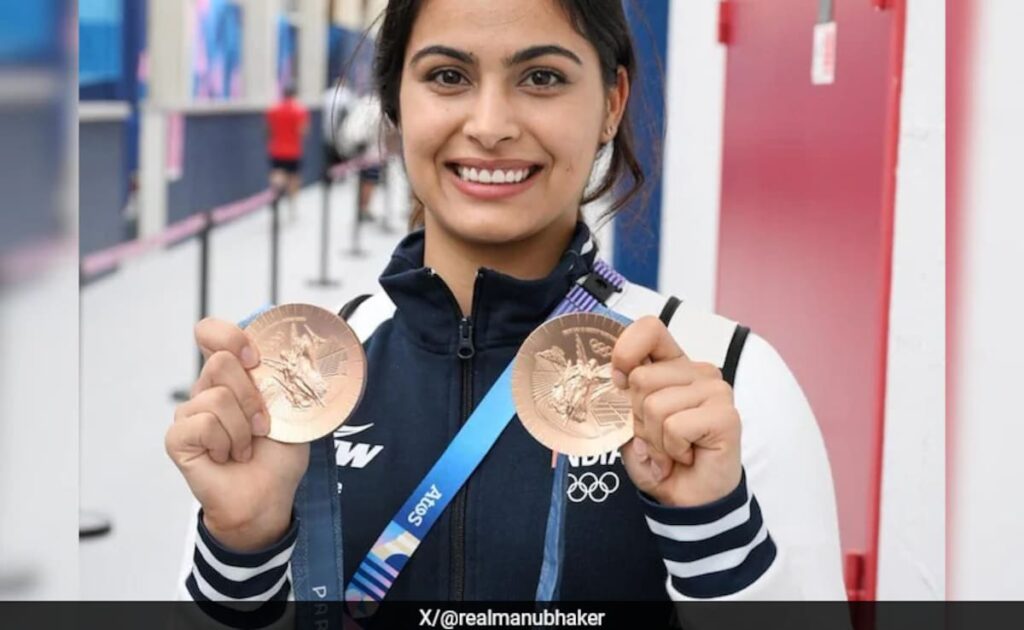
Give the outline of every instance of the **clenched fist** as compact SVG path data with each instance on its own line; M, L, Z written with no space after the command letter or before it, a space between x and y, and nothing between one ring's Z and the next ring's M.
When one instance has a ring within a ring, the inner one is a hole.
M677 344L663 323L655 317L645 317L628 326L616 343L612 354L613 376L616 386L629 391L634 419L635 437L622 448L623 462L630 477L637 487L663 504L678 507L692 507L710 503L727 495L739 485L742 474L740 444L741 428L740 417L734 405L732 388L723 379L720 370L713 365L691 361Z
M204 508L204 522L209 531L223 544L238 551L252 551L271 544L283 536L289 527L295 492L308 464L309 444L285 444L268 439L270 418L262 397L248 371L260 364L257 347L243 330L231 323L207 318L195 325L195 338L206 360L200 375L192 390L191 399L177 407L173 423L165 437L165 450L180 470L194 495Z

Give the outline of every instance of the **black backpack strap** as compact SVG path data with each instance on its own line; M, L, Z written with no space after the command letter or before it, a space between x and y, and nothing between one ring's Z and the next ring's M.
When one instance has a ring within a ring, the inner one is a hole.
M734 386L737 367L742 351L750 332L750 328L738 324L731 340L722 369L723 378L730 386Z
M659 316L659 318L666 327L668 326L675 313L682 301L675 296L670 296L663 308Z
M723 379L731 386L735 385L736 372L741 354L750 333L749 327L737 324L727 350L722 369ZM680 299L671 295L666 302L659 317L667 328L681 303Z
M347 320L352 316L357 308L365 301L371 297L371 294L364 294L356 297L340 308L338 314L342 319Z

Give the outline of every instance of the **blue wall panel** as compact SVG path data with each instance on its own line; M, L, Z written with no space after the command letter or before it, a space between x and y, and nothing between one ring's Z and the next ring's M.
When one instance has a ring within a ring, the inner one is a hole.
M617 269L634 282L655 289L658 285L658 278L662 204L661 167L665 125L665 72L669 15L669 0L639 0L625 3L638 58L639 75L634 83L631 99L632 121L636 134L638 157L648 179L643 203L633 207L629 215L616 220L614 234L614 263Z
M168 221L172 223L194 214L249 197L267 188L269 167L265 143L266 134L265 115L261 111L244 113L213 115L189 115L185 122L185 151L182 177L168 186ZM306 139L303 163L303 174L305 182L312 182L319 178L323 163L322 149L320 145L320 112L311 112L309 134Z
M61 160L62 134L59 104L33 105L27 106L4 106L0 112L0 206L0 252L59 235L61 231L57 210L59 187L57 183Z
M126 238L126 223L122 216L122 212L127 186L124 163L126 125L123 121L111 122L93 122L81 123L79 127L79 226L80 252L86 254L117 244Z

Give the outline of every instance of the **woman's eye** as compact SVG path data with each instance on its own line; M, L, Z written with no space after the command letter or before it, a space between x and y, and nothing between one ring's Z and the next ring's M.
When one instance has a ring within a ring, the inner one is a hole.
M536 70L531 72L527 75L526 80L531 87L540 87L545 88L552 87L565 82L563 78L555 72L548 70Z
M451 69L442 69L432 74L430 78L434 82L442 86L448 87L457 86L463 83L464 76L458 71Z

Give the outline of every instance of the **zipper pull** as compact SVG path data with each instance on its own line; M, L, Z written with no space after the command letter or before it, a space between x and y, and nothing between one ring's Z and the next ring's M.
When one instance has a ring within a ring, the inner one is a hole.
M473 328L471 320L467 317L460 319L459 334L459 342L457 354L460 359L467 360L471 358L475 355L475 349L473 343Z

